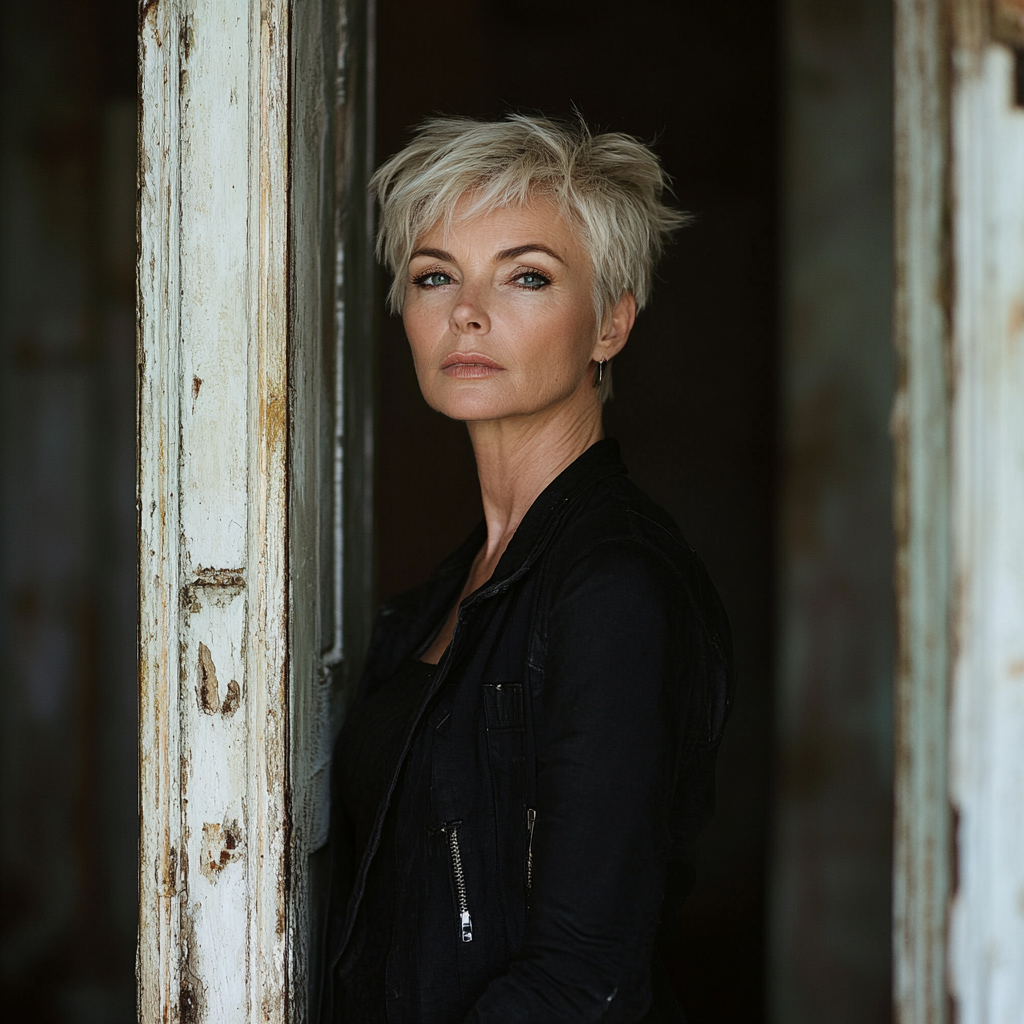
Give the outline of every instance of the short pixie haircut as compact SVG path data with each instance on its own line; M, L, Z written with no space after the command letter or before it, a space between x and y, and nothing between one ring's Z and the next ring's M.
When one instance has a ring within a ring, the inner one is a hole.
M669 188L668 178L655 154L639 140L622 133L593 134L581 117L567 122L513 113L500 121L483 121L462 117L428 119L419 126L411 142L375 172L369 184L381 207L376 255L394 275L387 301L392 312L400 312L404 304L408 263L418 238L437 223L451 225L457 205L466 195L474 198L464 215L468 216L518 205L540 198L551 199L577 231L593 262L596 312L600 323L627 291L642 309L650 297L654 268L671 233L688 220L687 216L661 202Z

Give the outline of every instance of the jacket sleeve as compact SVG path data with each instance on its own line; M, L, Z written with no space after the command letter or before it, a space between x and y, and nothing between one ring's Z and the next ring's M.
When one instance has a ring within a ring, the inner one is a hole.
M555 593L550 615L544 681L537 716L537 814L533 845L533 883L530 914L522 947L508 972L489 986L467 1017L467 1024L534 1024L602 1021L612 1024L640 1021L650 1005L650 968L671 843L671 809L688 732L695 729L704 681L691 677L702 661L692 650L701 643L702 627L684 584L662 556L638 542L627 540L600 543L574 563Z

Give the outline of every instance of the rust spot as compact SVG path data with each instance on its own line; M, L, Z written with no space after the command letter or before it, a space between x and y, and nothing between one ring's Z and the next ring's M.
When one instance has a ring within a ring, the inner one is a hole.
M192 384L193 406L199 395L203 380L197 376L194 375Z
M205 987L198 972L198 952L191 913L183 913L181 917L179 945L180 988L179 993L179 1011L181 1024L202 1024L206 1017Z
M180 31L180 44L186 61L190 58L191 52L194 42L194 35L190 19L187 18L183 20Z
M199 678L199 701L201 710L208 714L213 714L220 710L221 706L219 694L219 687L214 663L209 648L200 641L198 658Z
M222 569L206 568L199 566L196 571L196 575L191 585L197 587L211 587L229 589L242 589L245 585L243 568L229 569Z
M993 7L992 29L994 35L998 40L1016 48L1024 47L1024 0L994 0Z
M245 588L244 570L240 568L229 569L207 568L199 566L192 581L181 589L181 602L185 612L196 613L202 608L199 598L199 591L208 591L211 595L214 604L222 605L227 601L241 593Z
M241 856L242 833L237 820L223 823L204 823L201 853L200 872L211 882L215 881L219 874L227 865Z
M180 593L180 600L184 611L194 614L201 610L201 605L198 599L195 589L191 586L184 586Z
M221 707L221 712L224 717L231 717L238 709L240 702L240 688L238 682L233 679L229 681L227 695Z
M275 448L284 436L287 424L287 399L285 395L272 395L264 403L261 410L263 433L267 440L267 446L271 449Z
M1008 335L1012 344L1016 337L1024 328L1024 301L1019 300L1011 303L1008 327Z
M199 681L198 691L200 708L206 714L214 714L219 712L225 717L231 717L238 709L240 702L240 687L237 681L233 679L229 681L226 699L221 703L216 669L209 648L200 641L198 659Z
M1017 677L1024 676L1024 658L1011 661L1008 667L1008 674L1012 677Z
M165 888L164 895L175 895L177 891L178 867L178 862L177 849L173 846L169 846L167 849L166 859L164 863L165 875Z
M157 9L159 5L159 0L144 0L140 7L140 25L146 21Z

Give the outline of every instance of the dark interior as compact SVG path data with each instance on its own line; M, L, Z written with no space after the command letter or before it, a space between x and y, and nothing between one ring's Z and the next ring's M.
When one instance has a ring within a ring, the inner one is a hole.
M0 18L3 142L4 333L0 345L3 410L0 657L6 720L1 724L5 836L0 834L0 939L19 952L0 972L0 1005L5 1019L116 1024L134 1020L136 817L133 231L137 5L129 0L57 0L52 5L4 4ZM512 109L565 115L575 106L596 128L626 131L654 143L675 183L678 204L696 216L662 264L653 299L615 367L616 397L607 408L608 432L619 439L633 478L672 513L710 568L733 619L739 677L738 700L721 753L719 813L702 841L699 882L686 910L685 940L664 955L694 1024L756 1023L765 1020L765 905L772 698L778 279L779 53L776 6L745 0L730 5L657 0L551 0L541 5L498 4L495 0L378 0L377 153L381 159L401 146L411 125L434 112L495 116ZM379 598L417 584L466 533L481 511L465 428L430 412L419 396L399 321L380 314L376 493ZM49 628L69 639L65 698L42 725L22 701L17 660L47 639ZM55 304L69 310L64 334L49 328ZM23 308L26 327L11 327Z
M0 4L0 461L0 901L0 1019L41 1023L94 1020L115 1024L134 1019L134 969L137 911L137 777L135 460L134 197L137 5L130 0L58 0L51 4Z
M698 885L687 905L683 941L663 954L692 1021L754 1024L765 1019L765 901L772 697L774 487L776 432L779 60L775 6L744 0L738 6L639 0L626 6L603 0L553 0L543 5L507 5L488 0L456 0L440 6L404 0L378 0L377 158L401 148L411 126L432 113L497 116L511 110L563 115L576 108L598 129L628 132L652 143L672 177L679 206L695 215L661 265L652 304L640 317L626 351L615 362L615 397L605 412L607 432L619 439L632 478L673 515L709 567L730 612L735 638L739 692L720 758L718 814L701 843ZM378 595L383 598L419 583L481 515L472 455L464 427L429 410L419 394L399 319L381 316L377 456Z

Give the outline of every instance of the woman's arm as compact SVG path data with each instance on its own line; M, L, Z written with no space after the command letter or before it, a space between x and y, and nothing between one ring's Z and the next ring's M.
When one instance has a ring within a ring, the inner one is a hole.
M662 555L636 541L613 541L596 546L574 564L555 597L551 615L544 687L538 717L537 823L534 838L531 910L523 945L507 974L490 985L469 1015L468 1024L571 1022L631 1022L641 1020L650 1002L649 972L671 845L671 813L687 732L707 689L703 680L692 678L706 636L682 580Z

